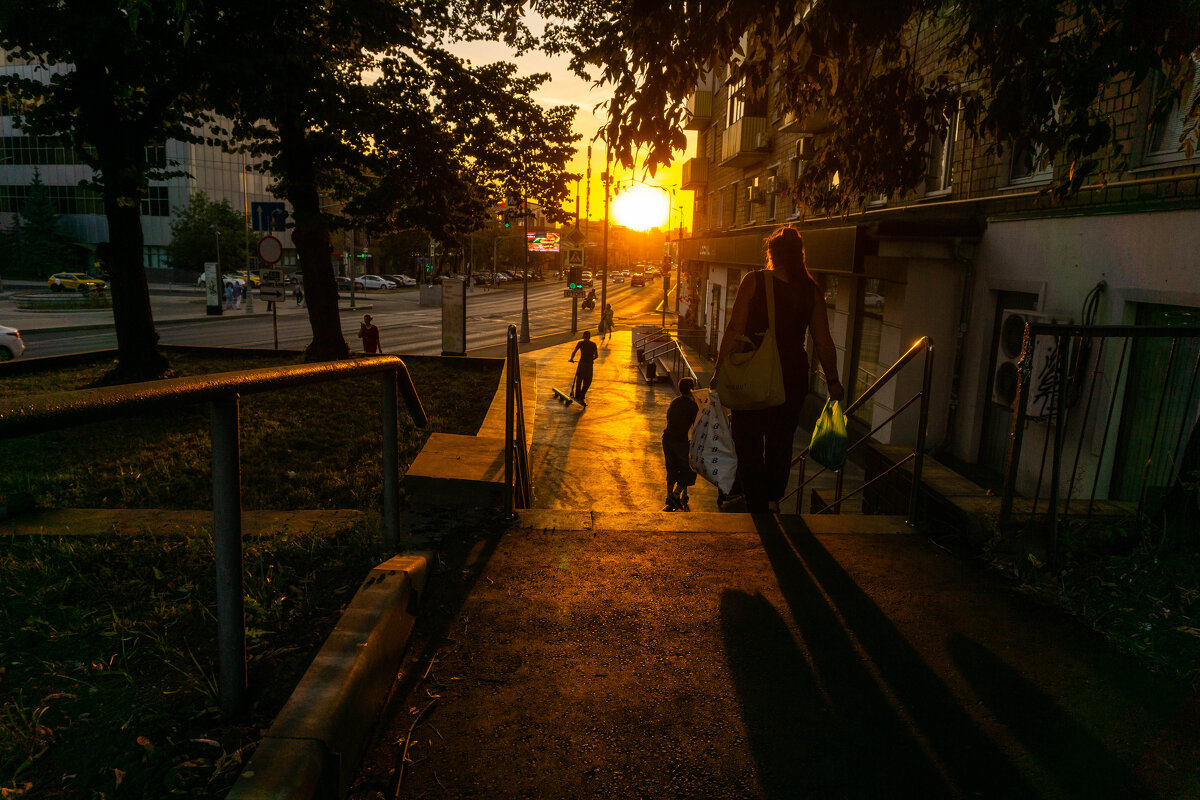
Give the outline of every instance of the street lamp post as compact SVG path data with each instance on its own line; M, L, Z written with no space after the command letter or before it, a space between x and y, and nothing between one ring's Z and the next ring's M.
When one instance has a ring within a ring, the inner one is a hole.
M602 288L599 319L603 320L604 312L607 307L606 298L608 280L608 244L609 222L609 200L610 174L608 170L608 151L606 145L606 169L601 176L604 189L604 220L603 237Z

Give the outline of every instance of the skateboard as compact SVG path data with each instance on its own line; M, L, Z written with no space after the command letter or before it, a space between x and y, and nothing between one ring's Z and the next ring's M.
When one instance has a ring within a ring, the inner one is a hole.
M555 398L565 405L569 406L574 403L580 403L569 395L558 388L552 388L552 391Z

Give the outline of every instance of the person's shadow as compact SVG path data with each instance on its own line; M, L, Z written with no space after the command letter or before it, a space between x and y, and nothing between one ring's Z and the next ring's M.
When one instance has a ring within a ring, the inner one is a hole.
M785 529L770 515L755 515L755 523L798 636L797 641L783 615L762 596L727 590L722 594L720 612L725 649L764 795L770 798L946 797L950 796L1027 797L1036 794L996 744L981 731L956 698L884 614L797 519Z

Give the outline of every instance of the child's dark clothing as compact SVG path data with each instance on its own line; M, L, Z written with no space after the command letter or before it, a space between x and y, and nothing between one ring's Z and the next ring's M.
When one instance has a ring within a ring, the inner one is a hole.
M672 401L667 410L667 425L662 435L662 443L668 482L686 487L695 485L697 474L691 467L689 461L689 433L699 411L698 405L689 393L678 397Z

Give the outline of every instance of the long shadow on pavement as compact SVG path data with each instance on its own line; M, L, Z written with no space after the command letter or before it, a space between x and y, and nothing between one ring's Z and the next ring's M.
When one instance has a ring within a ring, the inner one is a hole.
M755 524L801 639L803 650L787 653L778 640L784 624L759 604L732 600L722 604L722 613L747 617L742 623L759 627L765 635L756 642L732 633L726 637L731 667L764 790L768 797L796 797L796 787L810 785L816 796L895 796L899 786L910 796L939 797L976 793L991 797L1023 797L1035 794L1005 754L982 732L957 699L885 615L796 517L783 526L773 516L755 515ZM753 651L765 645L785 654L788 671L771 674L766 653Z
M949 648L956 665L986 705L1070 796L1091 798L1112 797L1153 798L1157 795L1128 769L1077 721L1073 719L1046 693L1030 683L1016 670L987 648L961 635L953 635L949 641Z

